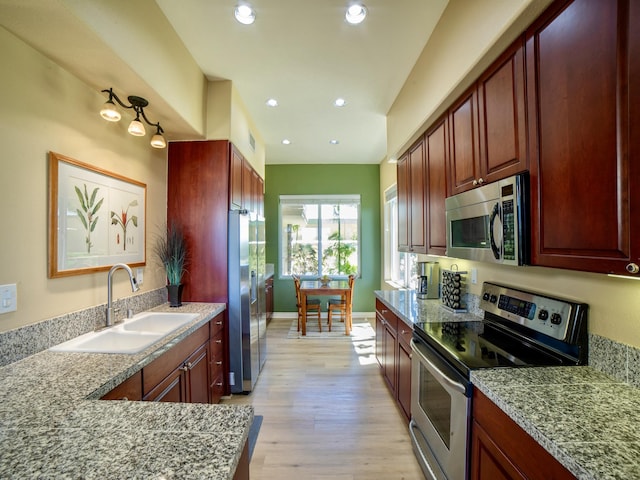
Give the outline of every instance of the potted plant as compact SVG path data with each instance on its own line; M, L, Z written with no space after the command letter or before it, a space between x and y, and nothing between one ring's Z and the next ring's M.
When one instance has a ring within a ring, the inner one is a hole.
M155 247L155 252L164 267L167 279L168 298L171 307L178 307L182 305L181 299L183 286L182 281L183 276L186 271L188 252L185 235L181 226L174 222L166 227L166 234L158 236Z

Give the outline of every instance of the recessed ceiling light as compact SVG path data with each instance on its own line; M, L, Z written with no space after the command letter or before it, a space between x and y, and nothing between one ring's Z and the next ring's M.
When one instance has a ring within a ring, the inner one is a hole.
M275 107L278 106L278 102L276 99L272 98L271 98L266 101L266 104L271 107Z
M285 139L282 140L282 144L286 145L290 145L291 143L291 141L290 140L285 138Z
M358 24L362 22L365 18L367 14L367 10L365 6L361 4L356 3L348 7L346 13L345 17L347 22L351 24Z
M328 142L331 144L335 145L339 144L339 141L336 139L332 139Z
M338 98L334 101L334 105L337 107L342 107L346 105L346 100L343 98Z
M241 4L236 7L234 13L236 20L241 23L247 25L254 23L255 19L255 13L253 9L249 5L245 4Z

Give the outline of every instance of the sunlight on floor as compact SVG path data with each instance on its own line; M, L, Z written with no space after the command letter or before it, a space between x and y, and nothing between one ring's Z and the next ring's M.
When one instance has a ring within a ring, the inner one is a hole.
M375 354L375 332L372 333L371 329L363 329L364 334L358 335L354 330L352 333L353 337L352 342L354 350L358 356L360 365L369 365L374 364L377 362Z

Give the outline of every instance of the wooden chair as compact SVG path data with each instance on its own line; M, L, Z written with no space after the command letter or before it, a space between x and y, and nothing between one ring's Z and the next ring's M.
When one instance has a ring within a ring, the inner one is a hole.
M340 316L340 321L345 322L345 331L347 335L350 333L351 327L351 320L352 302L355 279L355 275L349 275L348 279L349 285L349 290L345 298L336 298L328 300L328 325L329 331L331 331L332 323L332 314L336 314Z
M321 305L320 300L306 297L306 315L308 319L312 315L317 317L319 329L320 333L322 331L321 320ZM297 330L300 331L301 327L301 322L308 320L302 318L302 296L300 292L300 278L294 275L293 277L296 294L296 302L298 314L298 325Z

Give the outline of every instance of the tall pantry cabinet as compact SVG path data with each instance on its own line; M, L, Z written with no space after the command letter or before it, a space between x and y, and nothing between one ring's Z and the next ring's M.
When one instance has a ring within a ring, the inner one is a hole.
M169 145L168 176L167 223L174 221L183 227L189 251L189 262L184 280L183 300L190 302L208 302L228 304L228 213L230 209L262 209L263 182L240 152L228 141L224 140L172 142ZM215 332L215 341L211 342L210 362L214 370L210 380L220 394L228 393L228 323L226 313L224 325Z

